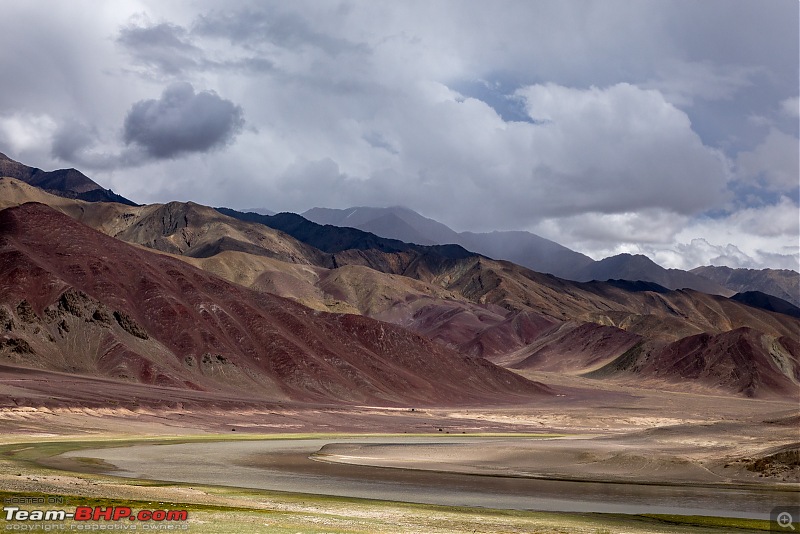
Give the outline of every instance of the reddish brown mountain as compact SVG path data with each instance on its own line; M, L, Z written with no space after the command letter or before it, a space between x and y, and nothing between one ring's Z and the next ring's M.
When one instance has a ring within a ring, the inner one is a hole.
M415 249L396 251L362 248L323 252L286 234L258 223L236 220L208 207L185 203L131 207L109 203L90 203L54 197L12 179L0 179L0 207L19 205L29 199L41 201L102 232L133 243L171 252L194 266L260 292L288 297L314 309L360 314L399 325L466 354L483 356L506 367L584 374L612 362L640 343L637 350L655 357L666 346L687 337L705 333L715 335L745 327L774 338L800 339L800 320L723 297L688 290L673 291L653 283L622 281L577 283L546 275L509 263L476 256L457 258L421 254ZM627 376L628 371L612 366L606 377ZM355 246L368 246L370 241L346 241ZM729 383L731 390L741 392L735 384Z
M467 353L484 357L493 360L525 347L561 323L556 320L531 311L511 312L498 306L457 302L440 299L419 299L394 308L376 316L382 319L406 325L415 331Z
M800 343L788 336L775 337L744 327L719 334L704 333L683 338L656 350L645 348L639 343L621 356L591 374L596 377L633 373L638 377L650 378L686 384L701 384L724 391L733 391L749 397L779 397L800 399Z
M610 362L641 342L641 337L618 328L590 323L579 324L568 322L542 336L522 350L505 358L501 364L516 369L529 369L573 373L590 371Z
M315 312L289 300L236 286L176 259L131 246L93 230L42 204L26 204L0 212L0 354L5 363L186 388L251 392L255 398L394 404L422 403L505 402L547 392L547 388L524 379L481 358L464 356L402 328L359 316Z

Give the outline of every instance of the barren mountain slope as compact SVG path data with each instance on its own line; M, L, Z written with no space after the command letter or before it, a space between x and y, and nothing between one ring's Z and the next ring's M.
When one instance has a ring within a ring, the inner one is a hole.
M496 305L511 311L530 311L559 320L581 320L616 326L650 336L660 330L669 341L700 332L720 332L748 325L775 336L795 333L796 323L742 304L692 291L647 291L648 285L605 283L577 283L538 273L511 263L474 256L448 258L438 254L436 249L413 249L386 251L380 249L348 249L327 255L280 232L258 223L243 222L221 214L216 210L190 203L129 207L108 203L87 203L46 195L24 184L0 179L1 198L15 198L17 203L27 198L44 200L81 221L124 240L179 254L205 258L197 266L206 266L230 280L297 298L320 309L331 299L346 302L350 310L370 314L381 313L394 303L422 296L450 299L482 305ZM255 261L253 255L298 264L295 268L279 262ZM330 262L349 267L330 271L318 268ZM236 254L225 246L246 250L250 255ZM386 289L380 299L372 299L381 292L370 288L378 286ZM327 227L327 234L337 231L335 227ZM405 277L384 276L399 272ZM372 266L372 270L352 266Z
M800 306L800 272L786 269L749 269L741 268L735 269L723 266L702 266L691 270L690 272L708 279L736 292L760 291L780 298L792 303L796 306Z
M776 397L800 399L800 345L795 337L775 337L744 327L718 334L704 333L683 338L658 349L646 348L639 343L618 358L590 374L595 377L629 375L638 377L685 384L690 383L701 384L724 391L732 391L750 397Z
M87 202L55 196L16 180L0 177L0 208L15 206L27 202L42 202L99 231L127 242L142 245L153 249L191 257L210 257L224 251L239 251L295 263L315 265L326 265L332 262L330 256L283 233L260 224L243 222L221 214L217 210L190 202L184 203L175 202L142 206L127 206L115 203Z
M216 254L206 257L177 256L182 260L257 291L284 296L315 309L362 314L402 326L468 354L485 356L501 364L571 373L583 373L610 362L625 353L638 339L646 352L657 354L662 348L685 337L705 333L717 334L745 326L772 337L800 337L800 321L724 298L691 291L671 291L656 284L620 281L576 283L531 271L520 266L476 256L448 258L424 249L391 250L357 248L325 254L261 224L238 221L199 205L177 203L132 208L111 204L89 204L52 197L39 192L39 196L63 210L113 234L179 254ZM26 196L18 189L36 190L18 182L0 181L0 185L20 202ZM320 266L328 260L341 266L332 270Z
M2 358L17 364L188 388L240 390L246 389L266 398L345 402L422 403L502 402L545 392L547 388L532 383L481 358L465 357L427 339L397 327L362 317L315 312L290 301L234 285L173 258L136 248L94 231L42 204L27 204L0 212L0 304L3 311Z
M225 251L237 251L260 255L295 263L320 265L327 262L327 255L282 233L261 225L245 223L223 215L213 209L190 202L185 203L172 202L162 205L153 205L126 228L113 236L128 242L140 244L155 249L191 257L210 257Z
M105 189L76 169L63 169L47 172L37 168L31 167L15 161L0 152L0 177L11 177L51 193L67 198L80 199L93 202L114 202L129 205L136 205L132 201Z
M349 265L325 272L320 278L319 287L327 294L351 304L364 314L370 316L376 316L382 312L420 298L455 300L463 300L455 293L434 285L400 275L386 274L364 266Z
M789 302L769 294L758 291L747 291L749 292L738 293L730 298L731 299L753 307L782 314L791 316L796 318L800 318L800 308Z
M493 258L511 261L540 272L551 273L565 278L594 261L589 257L569 249L559 244L529 232L519 231L507 231L486 233L456 232L440 222L425 217L407 208L395 207L386 208L354 207L345 209L313 208L301 214L315 223L357 228L384 237L420 244L458 244L471 251Z
M478 257L458 262L436 273L425 273L418 276L429 283L443 287L476 303L493 304L512 311L531 311L559 320L580 320L615 326L638 333L654 334L660 331L668 338L674 339L702 331L721 332L745 326L752 327L772 335L800 335L800 321L790 317L765 311L722 297L689 290L671 290L651 284L639 288L634 284L614 282L600 282L578 283L535 272L508 262L501 262ZM651 315L664 323L662 327L645 319Z
M501 359L496 358L492 360L507 367L574 374L587 372L608 363L626 352L642 341L642 337L618 328L591 323L582 323L566 322L547 332L528 345L514 353L505 356Z
M730 296L736 293L713 281L690 272L677 269L667 269L657 264L646 256L640 254L634 255L625 253L605 258L587 265L572 275L570 279L581 281L619 279L654 282L670 289L682 289L687 288L711 294Z

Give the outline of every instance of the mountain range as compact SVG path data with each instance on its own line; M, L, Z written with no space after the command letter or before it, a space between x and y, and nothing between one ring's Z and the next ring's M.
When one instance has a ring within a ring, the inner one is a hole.
M174 258L132 246L94 230L43 204L28 203L0 211L0 278L3 284L0 311L5 332L2 341L8 361L22 365L178 388L240 391L245 389L272 400L408 403L427 404L452 398L467 402L547 393L547 389L477 357L464 356L406 330L360 316L348 314L319 314L290 300L235 285Z
M346 209L314 208L303 213L303 217L318 224L357 228L380 236L423 245L444 244L458 244L469 250L494 258L507 260L537 271L566 278L594 262L589 257L569 249L559 244L528 232L458 233L441 223L423 216L407 208L399 207L382 208L357 207Z
M687 288L728 297L740 292L754 290L773 295L800 306L800 275L795 271L732 269L721 267L700 267L691 271L664 268L643 255L621 254L596 261L587 256L532 233L523 231L511 231L483 233L456 232L440 222L425 217L407 208L399 207L378 208L368 207L355 207L346 209L314 208L301 214L307 219L320 224L355 228L381 236L424 245L457 243L467 249L492 258L507 260L539 272L550 273L562 278L579 281L622 279L654 282L671 289Z
M768 294L790 302L796 306L800 306L800 277L796 271L785 269L760 269L732 268L724 266L702 266L691 270L690 272L713 281L735 292L741 292L756 291Z
M259 215L178 202L140 206L131 203L91 202L55 195L13 177L0 179L0 358L15 366L195 391L226 392L249 390L255 398L309 402L411 404L511 402L556 394L558 388L528 379L539 372L555 372L623 383L649 380L659 388L704 387L719 393L761 397L797 395L800 382L800 322L792 304L760 292L743 292L731 298L690 289L674 290L655 282L618 279L583 282L572 281L473 252L457 244L419 244L381 237L360 229L319 224L295 214Z

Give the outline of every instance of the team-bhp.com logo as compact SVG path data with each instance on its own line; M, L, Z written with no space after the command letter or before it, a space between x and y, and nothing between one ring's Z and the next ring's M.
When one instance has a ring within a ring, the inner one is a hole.
M98 506L92 507L82 506L76 507L74 511L68 511L64 509L48 510L24 510L17 506L4 506L3 510L6 523L6 530L34 530L22 526L29 522L54 522L71 520L79 524L63 525L62 530L97 530L89 527L95 522L105 521L116 522L128 521L135 522L153 522L157 524L142 525L142 530L161 530L160 525L170 525L169 530L176 530L174 522L182 522L185 529L188 516L188 510L140 510L135 512L131 507L104 507ZM131 525L124 530L135 530L135 526ZM107 527L102 530L116 530ZM15 524L21 528L14 528Z

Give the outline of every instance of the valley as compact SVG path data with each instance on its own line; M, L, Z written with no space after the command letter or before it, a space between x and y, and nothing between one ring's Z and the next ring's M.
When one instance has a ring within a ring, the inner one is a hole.
M61 495L73 501L156 499L173 507L190 506L207 522L190 522L193 530L211 533L221 514L243 524L278 519L281 528L314 531L313 523L335 526L341 532L392 532L397 521L423 532L514 530L654 532L769 530L770 509L794 504L800 495L798 424L800 392L800 321L791 303L743 285L740 293L668 287L652 280L624 279L624 265L604 280L573 281L477 253L455 244L408 243L353 228L319 224L294 214L247 214L186 202L146 205L87 200L76 194L57 195L20 180L42 174L21 169L5 158L0 191L0 467L3 492ZM85 191L105 191L74 174L66 174Z
M692 532L768 531L771 507L797 499L800 470L787 461L757 462L796 445L797 410L794 402L714 396L701 393L656 392L645 387L608 385L586 389L588 379L566 379L547 374L535 378L551 381L564 397L510 406L400 408L318 405L284 402L272 404L157 388L127 389L118 393L137 396L136 405L118 398L109 403L110 390L92 385L100 394L93 408L84 397L85 406L3 409L0 478L4 489L24 494L65 495L68 503L114 502L144 508L156 500L169 509L189 509L191 530L214 532L221 528L254 528L256 523L313 532L321 525L343 532L395 532L399 531L456 532L515 530L557 532ZM33 395L34 384L46 391L43 376L28 375L1 382Z

